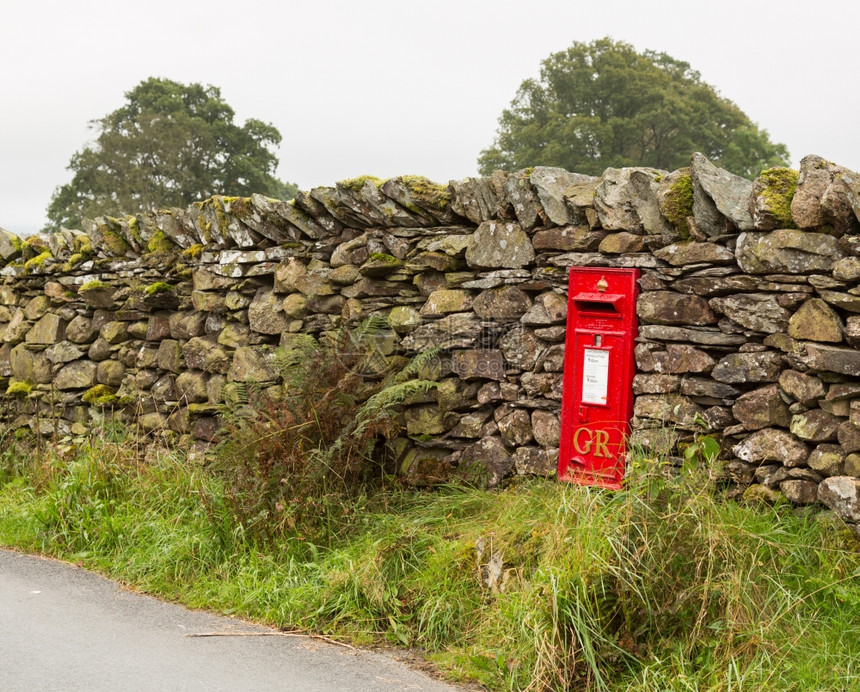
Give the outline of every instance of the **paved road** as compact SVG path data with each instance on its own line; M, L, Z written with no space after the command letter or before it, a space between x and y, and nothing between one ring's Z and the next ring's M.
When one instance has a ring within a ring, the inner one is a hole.
M64 563L0 550L0 689L5 692L63 690L165 690L178 691L275 690L287 692L380 691L418 690L429 692L453 692L457 688L438 682L384 655L342 648L316 639L278 636L186 637L193 632L273 632L237 620L196 611L127 591L109 580Z

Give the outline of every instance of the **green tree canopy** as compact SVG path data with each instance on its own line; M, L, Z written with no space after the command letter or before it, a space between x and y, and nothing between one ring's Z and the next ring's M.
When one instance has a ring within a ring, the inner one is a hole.
M196 200L219 194L242 196L257 193L288 199L295 194L295 187L273 176L279 160L269 148L280 144L281 136L275 126L250 118L241 126L234 124L234 111L221 97L220 89L211 85L183 84L166 79L149 78L127 93L125 105L102 118L90 122L90 127L98 132L95 143L74 154L67 168L74 173L71 181L55 190L48 208L49 228L79 225L81 218L105 214L116 215L174 206L183 207Z
M697 150L721 167L748 178L755 178L762 169L787 164L788 151L785 145L771 142L766 131L759 128L731 101L720 96L689 64L653 50L638 54L631 45L604 37L589 44L576 42L568 49L551 55L542 62L540 78L523 81L510 107L501 114L496 142L479 155L479 170L485 175L496 169L513 170L537 165L558 166L577 172L598 175L607 167L648 166L670 170L689 165L690 155Z

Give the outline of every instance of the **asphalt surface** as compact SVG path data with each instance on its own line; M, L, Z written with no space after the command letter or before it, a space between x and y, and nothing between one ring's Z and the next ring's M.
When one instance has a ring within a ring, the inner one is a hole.
M189 609L125 590L117 584L85 570L57 561L0 550L0 688L3 692L65 690L169 690L173 691L266 690L313 692L418 690L429 692L450 692L459 689L435 680L383 654L348 649L313 638L276 636L234 636L190 637L185 635L203 633L276 632L234 619Z

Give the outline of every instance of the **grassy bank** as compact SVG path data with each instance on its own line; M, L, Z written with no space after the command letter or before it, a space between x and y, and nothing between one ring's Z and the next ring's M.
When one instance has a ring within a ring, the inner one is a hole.
M421 494L389 487L350 497L348 504L330 496L315 499L316 516L265 534L237 510L236 486L220 472L171 454L143 457L131 446L105 439L51 454L25 455L8 446L0 463L0 544L72 560L160 596L285 627L316 631L366 644L382 641L420 648L454 679L477 679L493 690L856 690L860 673L860 560L855 542L835 524L789 507L751 507L721 500L719 490L697 471L666 479L655 462L642 462L625 492L612 493L541 480L521 481L498 493L453 485Z

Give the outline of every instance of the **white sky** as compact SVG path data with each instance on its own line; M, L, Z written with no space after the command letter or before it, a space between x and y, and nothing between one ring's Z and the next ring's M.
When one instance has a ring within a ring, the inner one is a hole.
M523 78L537 76L541 60L573 43L609 36L689 62L710 83L789 149L795 166L803 155L815 153L860 171L860 52L857 47L860 7L858 0L828 0L821 2L754 0L679 1L643 0L423 0L206 1L166 0L126 3L119 0L0 0L0 226L19 234L41 229L52 191L72 177L65 167L73 153L95 138L86 123L123 105L124 93L149 76L217 85L241 124L249 116L273 123L283 135L278 176L306 188L360 175L422 174L440 182L475 175L478 152L492 143L501 111L508 106Z

